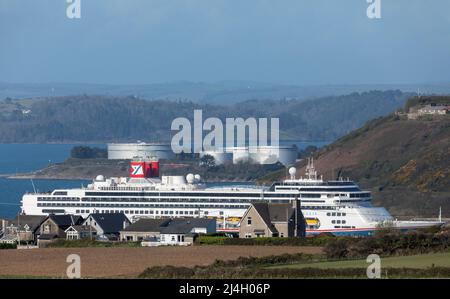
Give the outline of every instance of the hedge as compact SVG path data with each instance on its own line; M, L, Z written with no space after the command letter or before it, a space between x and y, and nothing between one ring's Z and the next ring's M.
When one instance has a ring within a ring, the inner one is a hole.
M257 245L264 246L322 246L326 245L329 241L336 238L331 236L323 236L304 238L287 238L275 237L247 238L231 238L219 236L198 236L195 241L195 245L230 245L253 246Z
M17 244L8 244L0 243L0 250L3 249L15 249L17 248Z
M58 247L67 248L92 247L139 247L141 246L140 242L116 242L89 240L91 239L72 240L58 239L50 243L48 243L47 247L52 248L60 248Z

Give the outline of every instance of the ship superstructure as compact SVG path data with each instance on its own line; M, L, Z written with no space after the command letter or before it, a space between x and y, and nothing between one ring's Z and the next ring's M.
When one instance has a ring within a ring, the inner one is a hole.
M307 224L307 234L314 234L326 232L338 235L366 235L385 225L392 225L402 229L434 225L438 223L424 222L398 223L383 207L373 207L371 203L371 192L361 190L356 183L346 180L325 181L318 177L313 165L313 161L309 161L305 177L297 178L295 168L290 169L290 179L275 183L270 188L258 187L219 187L212 188L203 183L199 175L188 174L187 176L159 176L159 161L141 159L130 163L130 178L107 178L99 174L89 186L73 189L60 189L47 193L24 194L22 202L22 212L31 215L60 214L76 214L85 217L92 213L125 213L130 220L135 221L142 217L158 218L163 217L215 217L219 226L217 230L236 232L241 218L251 203L265 201L277 203L288 203L299 199Z

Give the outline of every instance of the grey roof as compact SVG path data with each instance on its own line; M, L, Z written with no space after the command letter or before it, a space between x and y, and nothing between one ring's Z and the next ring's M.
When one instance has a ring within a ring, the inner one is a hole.
M88 218L92 217L97 224L97 225L101 227L104 232L104 234L116 234L123 229L123 225L124 221L128 223L130 223L129 219L128 219L124 213L92 213L94 214L90 214Z
M56 234L42 234L38 236L39 240L50 240L54 239L58 237Z
M276 204L268 203L269 207L270 219L273 222L286 222L291 218L295 211L295 210L291 204Z
M277 232L277 230L273 224L273 222L287 222L292 216L295 210L291 204L271 203L254 203L253 206L258 213L271 231L273 232Z
M170 220L165 227L161 227L160 234L187 234L191 232L195 228L206 228L210 226L212 221L213 223L216 219L200 218L176 218Z
M48 216L32 215L17 215L15 219L8 223L8 227L12 224L14 225L12 226L17 226L19 222L20 228L18 229L24 229L24 226L27 225L31 231L34 231L39 228L42 223L47 217Z
M80 225L83 220L82 216L66 214L68 215L56 215L52 214L48 216L57 226L64 230L73 225L78 225L79 223Z
M165 226L172 220L168 219L160 219L146 218L142 218L130 225L124 229L120 230L122 231L129 232L159 232L162 226Z

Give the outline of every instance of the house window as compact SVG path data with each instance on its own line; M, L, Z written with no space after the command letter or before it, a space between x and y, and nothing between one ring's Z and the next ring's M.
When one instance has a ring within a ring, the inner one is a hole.
M245 238L252 238L252 237L251 233L246 233L245 236Z
M249 217L247 219L247 225L252 225L252 219L253 218Z
M175 240L175 236L172 236L171 239L172 242L176 241Z
M46 224L45 226L44 224L43 232L44 230L44 234L49 234L50 232L50 225Z
M284 233L280 233L280 237L284 237Z

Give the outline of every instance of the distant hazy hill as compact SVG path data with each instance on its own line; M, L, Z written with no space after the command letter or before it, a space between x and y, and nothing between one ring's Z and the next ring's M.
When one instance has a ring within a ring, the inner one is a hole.
M355 92L364 92L372 90L400 90L404 92L418 92L429 94L450 94L450 84L446 83L438 84L377 84L355 85L312 85L308 86L266 83L246 81L224 81L212 83L181 81L155 84L129 85L85 84L54 83L38 84L26 84L0 83L0 100L8 97L17 99L41 97L45 98L58 96L89 95L103 95L115 97L123 97L132 96L152 100L164 99L177 100L187 100L199 103L220 104L228 104L257 99L277 100L282 99L293 99L304 100L330 96L346 95Z
M398 91L374 92L354 93L345 96L329 97L309 101L295 100L251 100L225 106L202 104L185 101L173 101L163 100L149 101L128 97L87 96L61 97L44 100L5 100L0 103L0 142L44 142L93 141L97 142L142 140L149 141L168 141L171 137L171 121L177 117L193 118L193 109L203 109L204 119L211 116L223 119L227 117L280 117L281 138L293 140L333 140L359 127L369 119L389 114L396 109L403 106L407 95Z
M450 115L438 117L429 117L419 120L409 120L393 116L386 117L374 120L338 140L315 155L315 167L326 178L341 176L345 178L349 177L357 181L365 188L371 189L375 196L375 203L388 207L395 215L418 215L437 216L439 208L442 205L443 215L450 217ZM283 178L286 172L276 172L262 179L266 181ZM298 173L304 174L304 161L297 164Z

